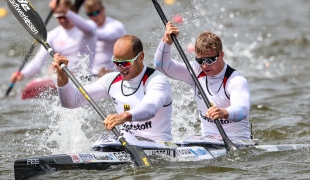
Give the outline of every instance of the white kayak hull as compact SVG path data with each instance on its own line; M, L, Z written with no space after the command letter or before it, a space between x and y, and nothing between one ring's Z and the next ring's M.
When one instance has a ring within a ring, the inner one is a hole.
M127 152L123 151L106 152L92 151L94 152L78 153L60 154L47 156L33 157L21 159L15 161L14 166L15 179L23 179L40 174L61 170L85 169L90 170L103 170L108 168L114 165L118 165L128 163L133 163L130 156ZM172 158L176 158L180 161L198 161L212 159L226 154L226 149L210 149L206 147L200 146L191 146L187 147L179 147L172 149L142 149L148 156L157 155L161 155ZM288 144L286 145L262 145L252 146L255 148L271 152L272 151L281 151L294 150L306 147L310 147L310 144Z

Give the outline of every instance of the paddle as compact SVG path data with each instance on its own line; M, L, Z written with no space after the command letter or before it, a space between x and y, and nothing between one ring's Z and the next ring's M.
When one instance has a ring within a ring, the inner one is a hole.
M17 1L13 0L6 0L7 4L9 8L20 23L33 37L35 39L47 50L52 57L56 54L46 41L47 37L47 31L45 26L39 14L35 10L33 6L31 5L29 1L21 0ZM126 142L125 138L114 128L112 130L126 150L130 154L133 159L134 163L140 166L150 166L153 165L142 149L136 146L130 145ZM79 90L89 102L103 120L106 117L97 104L88 94L82 86L72 74L64 64L60 64L64 71Z
M176 37L173 33L171 36L171 37L185 64L194 82L202 96L202 97L206 104L209 109L211 106L209 101L199 82L197 77L196 77L194 72L185 54ZM229 139L224 130L218 119L215 119L214 121L220 133L225 144L226 149L229 153L229 151L234 151L238 149L236 145ZM155 7L165 26L167 26L166 25L168 21L162 9L158 3L157 0L152 0L153 3Z
M31 46L22 63L17 73L20 74L21 71L31 55L34 50L36 45L38 42L35 40L33 44ZM14 80L9 86L8 90L7 88L6 94L5 96L7 97L14 86L16 82L16 80ZM52 11L51 9L48 15L45 20L44 24L47 25L53 13L53 9ZM59 0L57 0L57 5L59 2Z
M17 72L19 75L22 69L23 69L29 58L33 52L38 42L35 40L33 44L31 46L22 63ZM81 6L84 2L84 0L75 0L75 7L77 12L78 12ZM16 80L14 80L9 86L9 87L6 92L6 94L5 96L7 97L14 86L16 82ZM53 9L52 11L51 9L48 15L45 20L44 24L47 25L53 13ZM57 0L56 2L56 6L57 6L60 0Z
M75 6L76 12L77 14L81 6L84 2L84 0L75 0Z

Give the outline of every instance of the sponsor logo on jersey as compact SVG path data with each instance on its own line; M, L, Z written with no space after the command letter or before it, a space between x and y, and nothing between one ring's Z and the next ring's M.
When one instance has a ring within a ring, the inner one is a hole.
M127 124L124 124L122 125L124 130L128 132L130 130L143 130L152 128L152 121L148 121L143 124L134 124L136 125L130 124L131 125Z
M151 139L144 137L138 136L134 136L140 141L152 142L155 143L155 141Z
M206 120L211 123L214 123L214 121L210 119L206 116L205 116L200 112L202 111L199 111L199 115L205 120ZM226 124L233 123L231 121L227 120L218 119L221 124Z

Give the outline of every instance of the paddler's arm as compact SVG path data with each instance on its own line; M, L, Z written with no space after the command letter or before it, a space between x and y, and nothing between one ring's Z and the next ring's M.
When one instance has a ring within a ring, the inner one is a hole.
M13 73L12 74L10 78L10 81L11 83L16 82L23 80L24 76L21 72L17 71Z
M65 15L74 25L84 33L87 34L93 34L95 36L96 34L97 26L94 21L90 20L86 20L78 14L68 9L67 8Z
M67 74L64 72L60 66L61 63L65 64L66 66L68 65L68 61L67 57L63 56L58 53L57 52L54 56L54 63L53 61L52 66L56 69L57 73L57 85L58 87L62 87L66 85L69 82Z
M107 130L113 130L111 129L115 127L115 126L123 124L128 121L129 122L133 121L132 120L132 114L126 111L125 112L118 114L112 114L108 115L106 119L103 122L103 123Z
M172 37L171 39L171 34L173 34L177 36L178 36L179 32L179 30L175 25L174 26L170 20L166 25L166 30L162 39L162 41L166 44L167 44L171 45L173 42Z
M206 115L208 118L215 119L225 119L229 120L233 122L239 122L247 118L248 118L250 109L251 102L250 99L250 89L248 84L246 80L243 76L237 74L233 74L231 75L235 77L234 78L229 78L227 82L226 91L226 93L230 95L230 106L226 108L219 108L215 106L213 106L207 110ZM231 84L232 79L235 81Z
M156 75L158 76L152 77L146 82L145 87L146 87L145 91L146 93L141 102L132 109L126 111L119 114L111 114L105 119L103 123L107 130L111 130L114 126L120 125L124 123L133 121L135 122L140 121L144 121L153 118L157 114L158 110L166 104L172 103L172 95L171 90L168 79L162 75Z
M56 69L57 73L57 77L58 95L62 106L71 109L83 106L89 103L83 95L77 88L69 79L65 72L62 69L59 64L62 63L66 65L68 64L68 59L64 56L59 55L58 53L54 55L54 61L51 65ZM97 101L101 99L109 97L108 90L110 84L114 79L117 75L119 73L108 73L95 82L91 84L84 86L85 90L94 101Z
M210 107L207 111L206 116L212 120L219 119L228 119L229 115L228 111L224 108L218 108L217 106L214 106Z
M171 36L169 35L173 34L178 35L179 31L177 27L170 22L168 22L166 26L166 30L163 37L160 41L159 45L157 49L154 57L154 61L155 69L158 70L168 77L177 80L185 81L187 83L191 85L194 84L192 78L188 72L187 68L184 63L179 62L172 59L172 55L171 48L173 42Z
M231 75L236 77L232 78L229 78L227 82L226 91L230 96L230 106L225 109L227 110L229 115L228 120L235 122L238 122L248 118L251 104L250 93L250 88L248 83L246 79L241 75L239 76L236 72ZM236 81L235 82L231 83L232 80Z
M53 10L55 10L57 6L57 0L51 0L49 4L49 7Z
M70 9L70 8L66 6L61 3L58 4L58 6L56 4L56 0L52 0L49 5L51 9L55 10L56 9L56 5L58 9L65 14L66 18L67 18L79 29L84 33L87 34L91 34L95 36L96 34L97 26L95 22L91 20L86 20L75 12L71 10Z
M48 59L49 55L43 46L42 45L40 49L37 53L33 59L29 62L27 64L20 72L15 72L11 75L10 82L14 82L24 80L22 79L27 78L31 77L40 72L41 67L43 66L47 59Z

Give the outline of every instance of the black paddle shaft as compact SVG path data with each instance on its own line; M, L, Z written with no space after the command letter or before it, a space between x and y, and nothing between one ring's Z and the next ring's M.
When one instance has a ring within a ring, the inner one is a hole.
M29 1L22 1L6 0L7 4L9 8L16 18L25 29L47 50L52 57L56 54L46 41L47 37L47 32L46 27L43 22L40 16L35 10ZM124 147L127 152L131 154L134 162L139 166L151 166L152 164L147 156L142 149L136 146L130 145L126 142L124 137L119 134L117 130L113 127L113 132L118 138L121 143ZM86 98L102 119L105 119L105 115L94 100L90 97L86 91L64 64L60 64L64 71L82 94Z
M212 107L200 83L199 82L197 77L196 77L194 72L184 52L177 39L175 34L172 34L171 37L184 62L196 86L201 94L204 101L208 108ZM229 139L224 130L218 119L215 119L214 121L220 133L225 144L226 150L229 151L234 151L238 149L236 145ZM168 22L168 21L162 9L158 3L157 0L152 0L153 3L155 7L165 26Z

